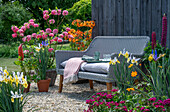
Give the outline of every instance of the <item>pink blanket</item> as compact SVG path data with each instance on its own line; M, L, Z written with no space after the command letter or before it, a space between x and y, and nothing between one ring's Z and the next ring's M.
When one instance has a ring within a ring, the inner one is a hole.
M67 61L64 71L64 77L63 84L68 84L73 83L77 81L78 81L78 76L77 75L79 71L81 65L84 61L80 58L78 57L74 57L76 58L71 58Z

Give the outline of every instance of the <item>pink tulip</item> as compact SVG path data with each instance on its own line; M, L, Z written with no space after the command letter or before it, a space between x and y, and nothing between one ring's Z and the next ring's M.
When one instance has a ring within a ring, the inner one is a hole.
M46 33L51 33L52 30L49 28L47 28L46 31Z
M55 35L52 33L50 33L49 36L52 37Z
M48 51L51 52L55 49L52 48L49 48Z
M11 35L13 36L11 37L16 38L17 37L17 33L15 33Z
M68 15L68 11L66 10L64 10L62 14L64 16Z
M58 33L58 29L54 29L53 32L53 34L57 34Z
M49 20L50 25L51 24L54 24L56 22L54 21L56 20L53 19Z
M56 10L52 10L51 13L51 15L57 15L57 11Z
M67 32L71 30L70 29L68 26L66 29Z
M22 41L25 42L26 42L26 37L22 38Z
M24 57L22 46L22 44L20 44L20 46L18 48L18 54L21 58L19 60L23 61Z
M35 37L35 39L37 35L38 34L34 33L33 32L32 37Z
M59 37L57 41L59 42L61 42L64 41L60 38Z

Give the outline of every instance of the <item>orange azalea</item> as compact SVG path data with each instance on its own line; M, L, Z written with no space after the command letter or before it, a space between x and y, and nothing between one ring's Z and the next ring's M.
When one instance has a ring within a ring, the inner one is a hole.
M132 77L136 77L137 76L137 72L135 71L133 72L132 70L131 75Z

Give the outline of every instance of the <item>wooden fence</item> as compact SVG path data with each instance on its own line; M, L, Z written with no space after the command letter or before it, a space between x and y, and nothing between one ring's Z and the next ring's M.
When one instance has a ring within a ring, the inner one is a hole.
M157 35L157 40L161 41L162 19L164 12L167 16L168 10L168 2L170 2L170 0L92 0L92 20L94 20L96 24L93 31L93 38L96 36L104 36L102 35L109 36L117 36L121 35L123 36L130 35L135 36L135 35L139 36L146 35L151 37L152 30L153 31L155 31ZM168 13L168 15L170 19L170 15ZM169 40L167 40L169 45Z

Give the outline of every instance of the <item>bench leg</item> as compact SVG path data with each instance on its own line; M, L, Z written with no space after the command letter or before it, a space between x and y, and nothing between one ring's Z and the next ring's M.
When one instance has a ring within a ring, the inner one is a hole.
M89 80L90 89L93 89L93 80Z
M112 83L110 82L111 83L106 82L108 93L109 95L111 93L112 87Z
M62 92L63 84L63 75L60 75L60 77L59 88L58 92L61 93Z

